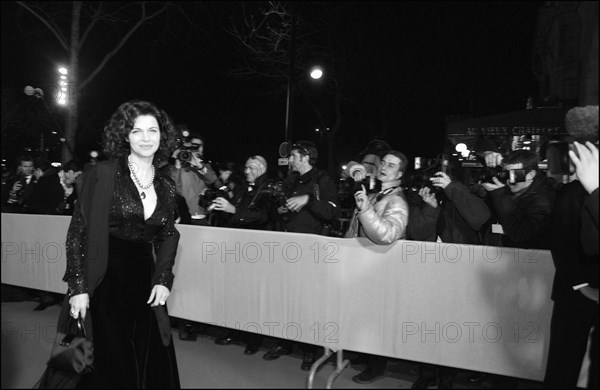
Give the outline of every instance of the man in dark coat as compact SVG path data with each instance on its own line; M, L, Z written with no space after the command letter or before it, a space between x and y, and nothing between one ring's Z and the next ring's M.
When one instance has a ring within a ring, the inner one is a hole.
M589 189L577 178L561 187L559 191L552 221L552 240L551 251L556 270L552 292L554 304L551 322L549 351L544 382L544 388L573 388L577 386L581 368L588 344L588 337L593 326L598 327L598 225L592 223L582 227L586 220L584 206L592 198L593 189ZM598 106L575 107L567 113L565 122L567 130L574 140L582 143L586 141L598 143ZM589 250L585 242L596 242L596 250ZM593 234L593 239L582 242L582 235ZM591 357L591 361L597 361L597 347ZM596 368L596 384L597 388L597 366Z
M36 178L34 174L34 160L31 156L23 155L18 158L19 165L15 176L8 180L3 189L2 198L2 212L17 213L26 213L26 201L29 197L36 183Z
M314 143L307 141L300 141L292 146L289 163L292 172L284 181L284 186L287 190L287 198L286 203L277 209L280 217L280 230L291 232L322 234L326 226L334 222L338 215L339 211L337 196L337 189L334 182L325 172L315 168L318 154ZM288 340L280 340L277 344L262 357L266 360L273 360L292 352L292 343ZM304 355L301 370L308 371L316 360L315 354L317 349L314 345L300 345Z
M555 186L553 182L538 171L538 157L534 152L527 150L515 150L508 155L502 163L505 171L509 176L504 183L496 177L492 177L493 182L482 183L482 187L488 191L491 202L491 209L496 215L490 220L491 224L486 230L484 244L518 248L549 249L550 241L551 214L556 195Z
M233 204L223 197L216 198L211 206L214 210L226 212L228 216L228 227L237 228L263 230L272 230L273 224L270 217L273 207L273 200L268 188L270 184L267 180L267 163L263 156L256 155L250 157L246 162L244 171L247 181L240 198ZM262 342L262 335L236 330L231 330L224 336L216 339L215 343L219 345L228 345L244 340L247 344L244 354L251 355L257 353Z
M30 195L26 201L28 212L35 214L60 214L59 207L64 200L65 192L60 182L60 178L57 170L53 167L49 161L40 159L35 161L35 168L34 173L37 178L37 182Z

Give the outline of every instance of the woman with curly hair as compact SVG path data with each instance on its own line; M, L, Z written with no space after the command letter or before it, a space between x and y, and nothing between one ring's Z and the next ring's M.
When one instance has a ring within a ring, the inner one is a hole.
M94 372L82 377L78 387L111 388L179 388L180 385L166 304L174 278L172 271L180 235L174 226L175 204L175 185L169 177L161 175L157 168L159 159L168 157L177 144L177 133L168 115L151 103L143 101L130 101L121 105L104 127L104 151L111 158L89 167L83 175L80 195L67 234L67 268L63 280L68 283L68 292L58 324L58 330L65 329L68 317L83 318L89 336L93 333L94 351Z

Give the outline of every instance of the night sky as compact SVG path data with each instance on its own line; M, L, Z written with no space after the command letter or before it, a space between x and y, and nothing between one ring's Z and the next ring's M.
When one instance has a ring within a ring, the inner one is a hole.
M343 105L344 118L338 136L336 158L340 163L352 158L375 136L384 136L391 145L411 158L415 156L433 157L442 151L446 116L472 114L476 117L523 109L529 96L538 97L539 91L531 70L531 61L538 9L544 2L509 1L504 2L375 2L325 2L327 13L316 11L310 3L294 2L297 12L309 21L318 12L321 18L331 18L332 40L337 50L336 64L344 64L344 88L349 101ZM83 160L90 149L97 149L103 124L121 103L135 98L150 100L168 112L176 123L183 123L206 136L205 156L214 161L231 160L241 163L251 154L262 154L272 163L276 162L278 145L284 140L286 99L285 85L262 79L240 80L228 75L240 59L234 40L221 28L232 16L240 17L241 2L202 2L189 9L188 15L196 22L196 27L176 29L181 39L164 33L160 21L140 29L85 90L82 96L78 153ZM26 85L43 88L55 82L58 63L67 64L67 55L47 28L16 3L2 2L2 68L3 114L12 106L25 113L32 101L22 91ZM314 129L320 125L303 96L297 93L294 100L293 139L311 139L319 144L321 153L325 155L325 144ZM114 28L105 26L92 36L81 57L81 72L87 74L109 44ZM318 85L309 85L309 96L320 96L313 101L321 107L330 105L326 63L324 80ZM3 158L10 158L22 144L7 145L2 144ZM313 51L314 57L303 56L301 67L322 57ZM62 108L57 108L54 114L60 124ZM37 126L36 121L30 118L27 126ZM54 121L48 117L36 120ZM278 86L280 93L271 93Z

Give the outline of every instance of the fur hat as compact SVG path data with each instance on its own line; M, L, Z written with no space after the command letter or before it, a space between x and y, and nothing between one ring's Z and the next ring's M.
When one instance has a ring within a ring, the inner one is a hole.
M575 141L582 143L589 141L593 143L597 142L599 138L598 127L599 121L598 117L599 111L599 106L593 106L589 105L582 107L574 107L567 112L565 119L565 126L569 134L573 137Z

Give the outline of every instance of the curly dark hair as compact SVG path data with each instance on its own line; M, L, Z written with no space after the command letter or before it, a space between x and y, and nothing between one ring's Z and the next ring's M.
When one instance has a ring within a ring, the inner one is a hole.
M124 158L129 154L130 150L129 144L126 140L133 127L136 118L143 115L148 115L152 116L157 120L160 131L160 144L152 164L157 165L160 161L167 160L178 145L178 138L179 134L168 115L151 102L138 100L133 100L122 104L105 124L102 142L104 152L110 158Z

